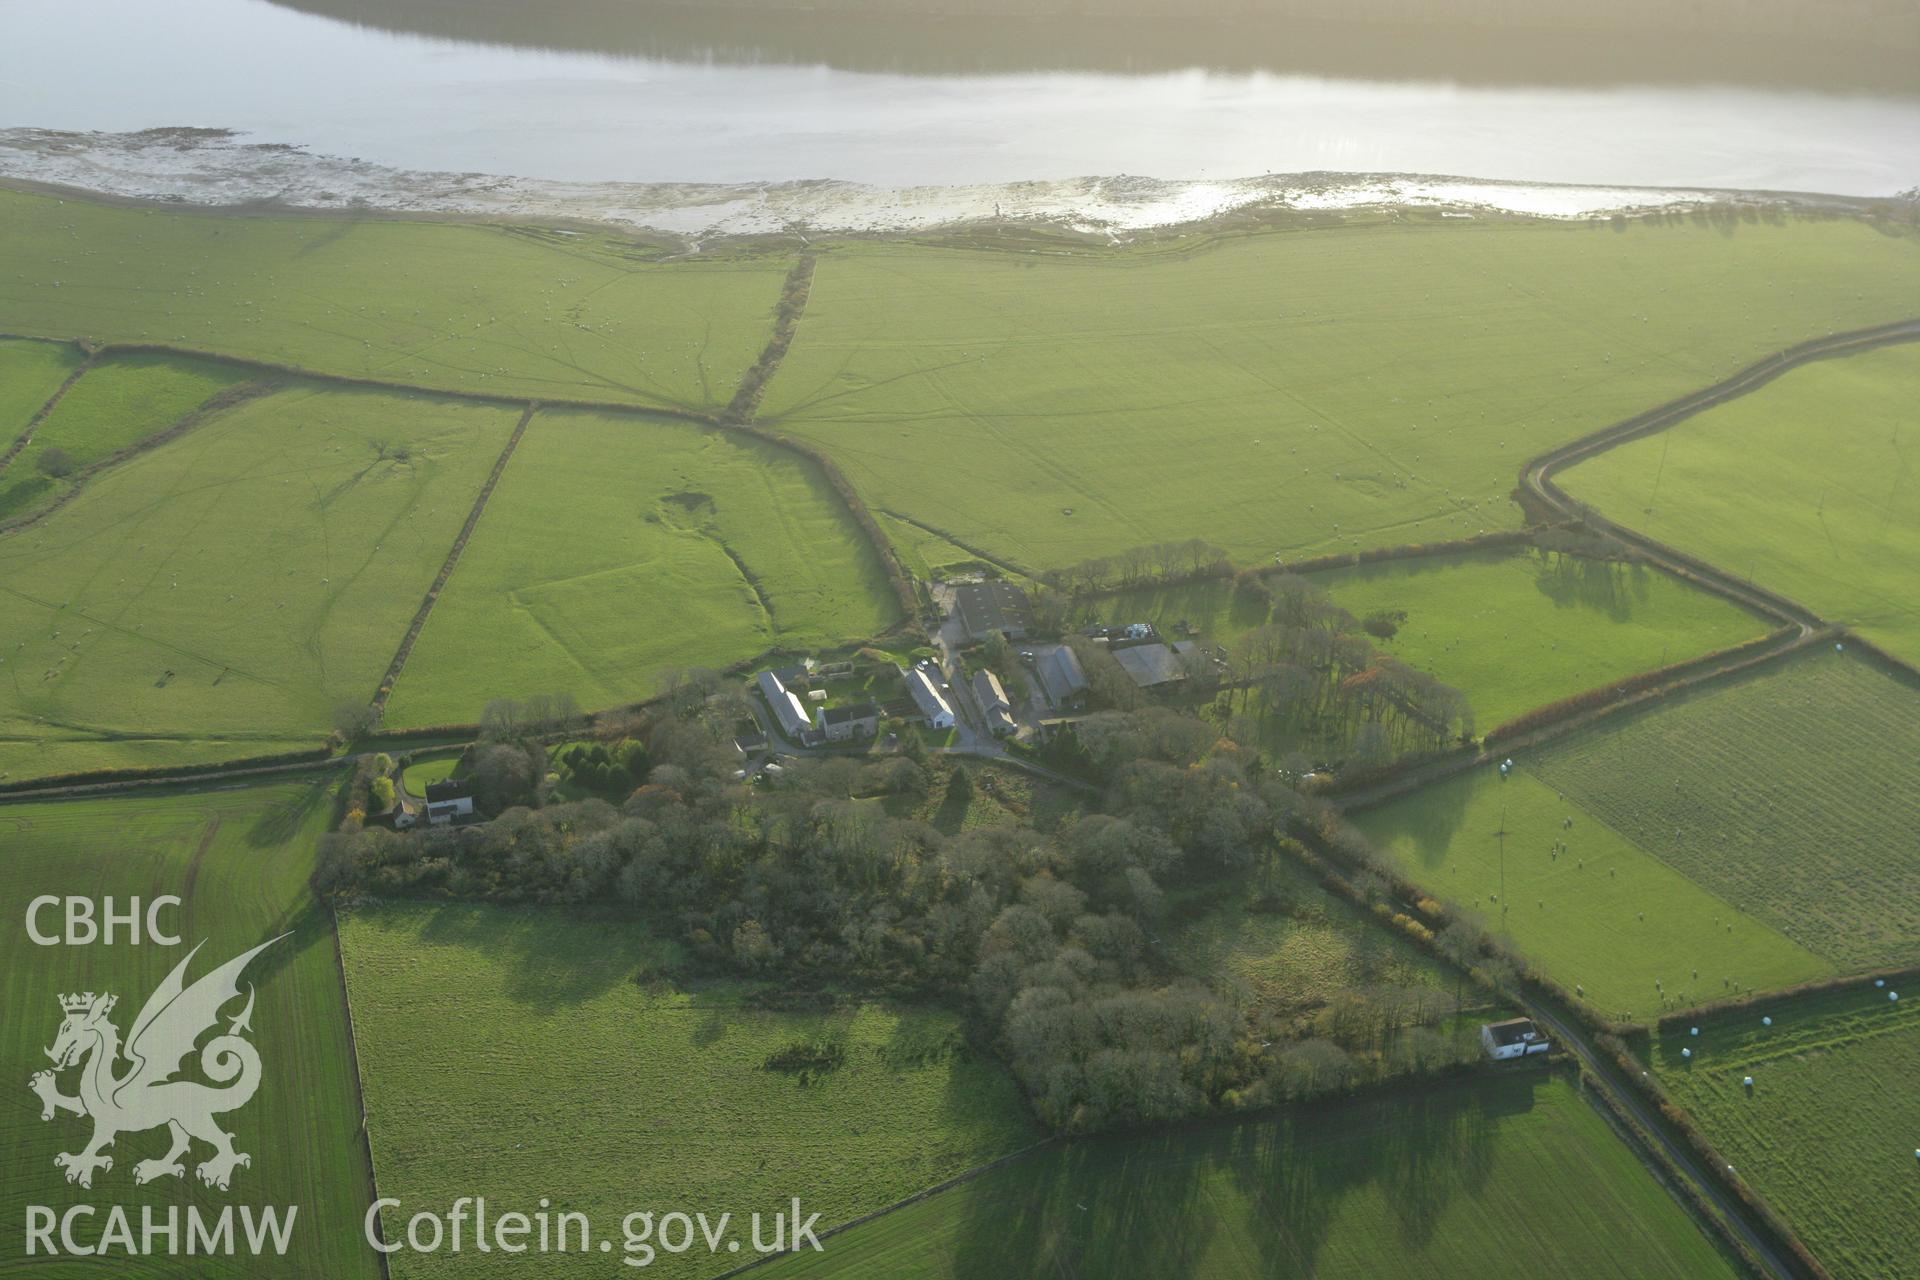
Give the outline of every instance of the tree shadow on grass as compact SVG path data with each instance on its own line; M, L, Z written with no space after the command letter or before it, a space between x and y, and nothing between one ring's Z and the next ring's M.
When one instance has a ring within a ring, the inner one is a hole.
M621 920L587 921L562 910L455 903L438 904L396 903L358 909L364 918L380 927L411 935L425 946L466 948L475 953L475 968L500 968L506 973L505 995L518 1002L548 1007L585 1003L623 985L631 985L671 966L677 958L676 948L657 937L641 922Z

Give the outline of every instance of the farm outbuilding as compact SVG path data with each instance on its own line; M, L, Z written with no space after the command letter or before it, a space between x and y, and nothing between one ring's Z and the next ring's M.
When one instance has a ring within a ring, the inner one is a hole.
M1013 733L1017 727L1012 714L1012 704L997 676L991 670L983 670L975 674L973 681L973 689L989 728L997 736L1005 736Z
M849 705L819 708L816 717L817 727L829 743L872 738L878 731L879 709L872 701Z
M756 679L758 688L775 717L780 729L787 737L799 741L811 728L811 718L800 698L788 689L779 675L771 671L762 671Z
M1012 639L1024 638L1030 630L1030 600L1023 590L1002 581L961 584L955 590L955 616L959 619L967 643L979 642L996 631Z

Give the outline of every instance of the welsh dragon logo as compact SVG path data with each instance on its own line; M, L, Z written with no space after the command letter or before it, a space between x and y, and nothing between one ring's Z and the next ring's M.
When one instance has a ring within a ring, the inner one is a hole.
M262 1075L258 1050L241 1035L249 1031L255 995L249 983L245 1008L199 1050L199 1070L219 1087L176 1078L205 1032L218 1027L221 1009L239 996L238 978L249 962L279 937L242 954L186 987L183 974L201 945L196 945L150 996L135 1019L123 1046L118 1029L109 1019L118 997L90 992L59 997L64 1017L54 1044L46 1052L56 1067L33 1074L29 1087L41 1098L43 1122L64 1111L94 1119L94 1135L81 1151L54 1156L68 1181L89 1188L96 1170L111 1171L114 1161L104 1153L118 1135L166 1126L171 1134L171 1147L161 1158L140 1160L134 1167L135 1182L145 1184L163 1176L184 1177L183 1159L196 1139L215 1149L195 1170L202 1183L226 1191L236 1168L252 1164L213 1117L243 1107L256 1093ZM60 1094L56 1073L80 1066L77 1096ZM131 1065L116 1075L122 1057Z

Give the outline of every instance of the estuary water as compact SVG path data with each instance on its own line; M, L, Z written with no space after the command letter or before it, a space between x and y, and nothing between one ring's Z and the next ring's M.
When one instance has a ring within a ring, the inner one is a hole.
M1546 35L1494 41L1480 33L1385 33L1289 24L1285 29L979 21L961 23L662 9L643 0L298 0L0 0L0 128L119 132L187 126L238 130L247 142L285 144L398 169L482 173L561 182L738 184L834 179L888 188L1014 183L1107 174L1210 181L1316 171L1441 174L1529 182L1758 189L1880 196L1920 186L1920 68L1904 57L1851 63L1821 50L1714 41L1694 51L1663 42Z

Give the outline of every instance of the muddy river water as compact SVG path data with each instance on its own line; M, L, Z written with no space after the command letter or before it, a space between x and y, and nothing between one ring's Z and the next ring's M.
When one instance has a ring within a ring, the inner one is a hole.
M1920 185L1920 67L1880 64L1849 68L1779 49L1719 49L1720 58L1572 37L1495 48L1476 38L1380 39L1293 27L1285 32L882 22L843 18L662 17L643 3L402 0L0 0L0 124L89 132L200 125L400 168L507 174L558 181L731 183L834 178L889 187L1013 182L1094 174L1211 180L1308 171L1408 172L1541 182L1730 187L1882 196Z

